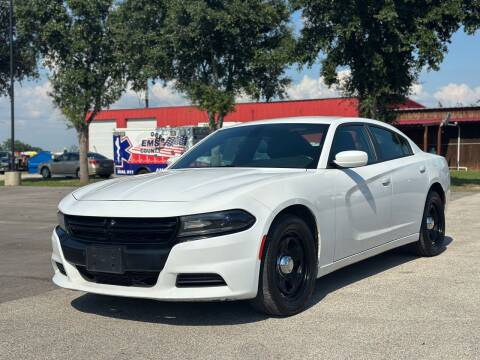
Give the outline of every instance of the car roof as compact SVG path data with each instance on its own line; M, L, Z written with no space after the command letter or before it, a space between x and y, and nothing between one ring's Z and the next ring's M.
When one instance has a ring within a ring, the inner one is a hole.
M261 120L248 122L237 124L226 128L241 126L247 126L267 124L320 124L337 125L345 123L357 122L366 123L383 126L390 129L397 131L399 130L395 128L387 123L371 119L358 117L351 117L329 116L303 116L301 117L275 118L276 119Z
M264 124L321 124L334 125L336 126L347 123L362 123L380 126L388 129L399 134L408 139L411 146L415 152L422 151L419 147L401 131L395 127L387 123L380 121L366 118L356 117L325 116L305 116L301 117L296 117L280 118L247 122L231 126L223 129L226 129L239 126L248 126Z

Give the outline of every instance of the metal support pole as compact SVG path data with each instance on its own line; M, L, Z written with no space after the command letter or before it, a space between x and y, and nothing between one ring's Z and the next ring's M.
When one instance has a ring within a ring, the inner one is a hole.
M458 130L457 145L457 171L459 171L460 167L460 152L461 134L460 126L457 122L456 125Z
M426 125L424 125L423 143L423 151L426 152L428 151L428 126Z
M440 124L438 128L437 137L437 155L441 155L441 151L442 135L442 124Z
M9 28L10 52L10 90L11 112L11 171L15 171L15 144L14 121L14 55L13 32L13 0L10 0L10 7L9 22L10 30Z

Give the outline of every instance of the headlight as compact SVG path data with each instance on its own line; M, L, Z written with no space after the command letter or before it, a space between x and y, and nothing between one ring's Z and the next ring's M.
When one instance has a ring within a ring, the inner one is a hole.
M181 238L192 237L207 237L223 235L242 231L251 227L255 222L255 217L243 210L228 210L224 211L185 216L180 218L180 228L177 236Z
M60 211L57 211L57 215L58 223L59 226L62 230L67 231L66 228L65 222L65 218L64 214Z

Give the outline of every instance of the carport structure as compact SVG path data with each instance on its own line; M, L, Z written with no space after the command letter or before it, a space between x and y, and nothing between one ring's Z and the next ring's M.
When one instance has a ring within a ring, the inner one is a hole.
M405 133L421 147L424 151L433 152L446 157L450 167L455 168L458 166L470 169L480 169L480 106L468 107L430 108L401 109L397 111L397 117L395 125ZM446 119L449 120L447 125Z

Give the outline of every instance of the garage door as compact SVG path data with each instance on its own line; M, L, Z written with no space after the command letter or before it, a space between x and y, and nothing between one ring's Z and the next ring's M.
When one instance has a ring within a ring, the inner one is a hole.
M156 120L154 119L127 119L127 128L130 129L155 129L156 127Z
M91 152L96 152L101 154L113 160L113 132L116 127L116 122L113 120L103 121L92 122L89 127L89 148Z

